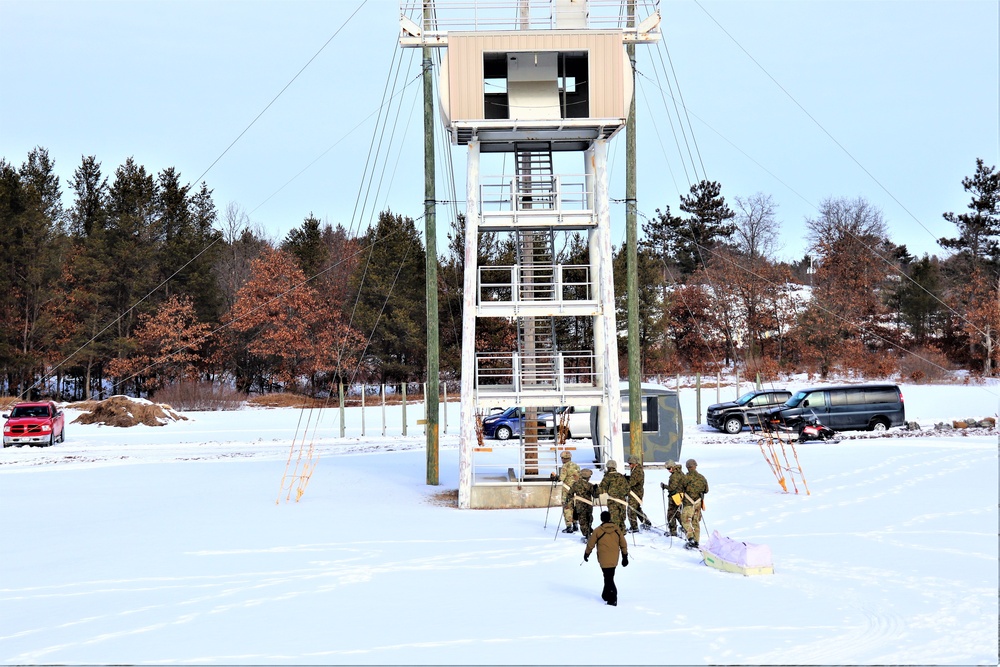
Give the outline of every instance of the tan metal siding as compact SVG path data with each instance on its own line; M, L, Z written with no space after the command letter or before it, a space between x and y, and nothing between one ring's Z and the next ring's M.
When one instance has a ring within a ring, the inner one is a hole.
M627 115L624 99L623 62L625 57L621 32L561 31L527 32L498 33L449 34L448 41L450 118L454 121L483 119L483 54L487 52L544 51L584 51L588 52L590 113L590 118L618 118Z

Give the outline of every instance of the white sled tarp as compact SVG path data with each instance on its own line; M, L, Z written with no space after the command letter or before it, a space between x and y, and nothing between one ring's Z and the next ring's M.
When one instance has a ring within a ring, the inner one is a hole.
M746 576L762 574L773 574L773 566L771 550L768 546L738 541L719 535L718 531L714 531L707 546L703 545L701 549L706 565L725 571L739 573Z

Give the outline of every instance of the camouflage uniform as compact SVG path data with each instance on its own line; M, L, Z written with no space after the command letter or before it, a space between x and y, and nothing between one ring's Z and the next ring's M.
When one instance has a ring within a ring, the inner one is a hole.
M640 461L634 456L629 459L631 471L627 477L630 487L630 492L628 496L628 516L631 532L638 532L638 522L641 518L644 527L649 527L651 523L642 509L641 504L644 493L644 471Z
M558 477L562 484L562 501L564 517L567 529L574 527L570 488L579 478L581 470L578 464L574 462L567 456L568 452L564 452L563 460L563 464Z
M700 534L700 523L704 496L709 490L707 479L697 471L697 462L691 459L686 462L688 470L685 479L683 491L683 508L681 514L681 521L688 539L688 546L698 546Z
M675 503L673 499L674 494L683 494L685 482L685 475L682 470L680 464L672 461L667 461L667 468L671 473L668 482L665 484L661 483L661 488L665 490L669 497L667 501L668 508L667 513L668 534L671 536L677 536L677 528L681 518L682 504Z
M607 493L610 498L608 504L608 509L611 514L611 521L618 526L623 534L625 530L627 499L629 491L629 483L625 476L617 472L616 463L612 460L607 462L605 474L598 487L600 493Z
M575 520L579 523L581 533L583 538L589 538L592 531L593 515L593 500L596 496L596 486L589 481L591 470L582 470L580 477L571 487L569 492Z

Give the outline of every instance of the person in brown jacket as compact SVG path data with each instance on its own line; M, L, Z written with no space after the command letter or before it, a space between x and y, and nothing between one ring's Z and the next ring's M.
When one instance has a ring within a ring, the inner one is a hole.
M617 606L617 590L614 580L614 576L620 551L622 558L622 566L626 568L628 564L627 545L623 532L617 524L612 522L610 512L604 510L600 516L602 523L591 535L588 540L584 555L584 561L588 560L596 545L599 564L602 570L604 578L604 587L602 593L602 599L606 601L607 605Z

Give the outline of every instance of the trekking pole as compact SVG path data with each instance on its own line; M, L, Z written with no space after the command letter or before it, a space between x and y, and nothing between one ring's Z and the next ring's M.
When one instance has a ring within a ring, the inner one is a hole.
M559 514L559 519L557 522L555 534L553 539L556 540L558 536L559 532L559 526L561 525L563 518L563 514L561 511Z
M550 493L548 498L545 522L543 526L543 530L547 528L547 519L549 511L551 507L551 500L554 489L555 482L558 481L554 477L550 486Z
M671 509L669 512L671 518L668 519L667 532L669 536L670 540L670 548L672 548L674 534L670 529L670 520L679 521L678 512L679 514L679 507L675 505L671 505Z
M665 499L665 489L661 488L661 498L663 502L665 525L669 525L669 518L667 514L667 511Z

